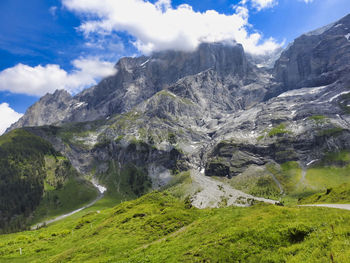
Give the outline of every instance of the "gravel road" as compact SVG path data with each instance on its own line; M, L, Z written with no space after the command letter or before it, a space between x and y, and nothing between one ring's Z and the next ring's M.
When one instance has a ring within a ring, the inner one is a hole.
M346 210L350 210L350 204L310 204L306 205L298 205L301 207L322 207L333 208Z

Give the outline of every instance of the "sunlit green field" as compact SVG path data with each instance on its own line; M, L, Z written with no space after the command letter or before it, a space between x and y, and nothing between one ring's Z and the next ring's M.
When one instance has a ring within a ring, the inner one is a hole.
M276 183L270 180L270 189L275 186L275 193L272 197L281 199L286 203L295 203L300 199L304 199L315 194L326 192L330 188L350 188L350 155L349 152L343 151L342 152L326 154L325 158L303 169L297 162L289 162L279 165L280 166L270 164L266 166L265 176L272 175L279 181L283 189L284 193L276 196ZM332 202L339 203L350 202L350 196L343 195L337 199L337 197L332 198ZM344 184L348 184L349 186L341 186ZM267 197L265 193L264 197Z
M232 207L201 210L191 207L190 197L193 192L190 172L178 174L168 186L134 200L123 202L122 196L107 192L106 196L94 205L69 217L38 230L0 235L0 262L349 262L350 254L350 211L337 209L310 207L300 207L296 204L325 203L350 203L350 155L346 152L328 154L325 159L303 170L297 162L290 162L279 165L269 165L258 173L244 177L237 177L230 182L232 186L239 186L242 190L257 195L281 199L286 206L279 206L260 204L245 208ZM68 184L60 194L62 200L71 198L78 186ZM282 194L273 177L279 181L283 189ZM38 218L54 216L43 212ZM48 210L55 214L63 211ZM43 206L41 211L48 211ZM48 193L53 190L47 188Z
M40 230L4 235L0 236L0 262L7 262L333 262L347 262L350 257L350 212L336 209L305 207L282 207L262 204L247 208L227 208L200 210L189 207L187 203L166 192L154 192L136 200L126 202L109 209L98 210L93 207Z

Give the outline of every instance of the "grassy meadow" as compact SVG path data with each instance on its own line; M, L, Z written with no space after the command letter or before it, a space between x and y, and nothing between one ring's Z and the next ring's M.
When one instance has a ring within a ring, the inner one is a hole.
M0 262L6 262L347 262L350 257L350 211L334 209L307 207L284 207L262 204L246 208L233 207L201 210L189 207L187 203L166 192L153 192L133 201L128 201L109 209L97 210L98 205L90 208L59 222L38 230L4 235L0 236Z

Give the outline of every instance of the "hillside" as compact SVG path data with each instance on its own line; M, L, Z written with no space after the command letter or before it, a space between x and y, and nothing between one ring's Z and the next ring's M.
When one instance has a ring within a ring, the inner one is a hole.
M81 214L36 231L1 236L0 257L2 262L102 262L206 262L210 261L275 262L346 262L350 255L347 246L347 233L349 232L350 212L336 209L318 208L289 208L267 205L258 205L248 208L231 207L227 208L198 210L175 198L169 193L154 192L134 201L126 202L110 209L97 210L93 207Z
M346 210L299 206L307 204L350 204L350 42L347 35L350 27L350 14L338 21L322 29L301 35L282 52L272 68L263 67L237 43L201 43L195 51L159 51L146 56L121 58L115 66L116 72L99 83L74 95L62 89L44 96L27 110L23 117L9 128L7 133L0 137L0 233L7 233L0 236L0 262L261 262L348 262L350 255L348 247L350 212ZM78 209L77 213L46 226L43 222ZM98 196L97 183L107 188L106 194ZM35 224L39 226L37 230L18 233L8 233L27 229Z
M58 152L54 150L50 143L24 130L15 130L0 137L0 216L0 226L1 232L20 230L29 226L30 222L34 222L41 219L63 213L79 206L82 204L91 200L97 196L95 188L78 174L67 159Z
M42 96L13 127L33 126L27 130L49 141L57 151L66 156L77 170L88 177L95 177L107 186L119 200L138 197L152 189L157 189L165 185L179 172L191 169L204 170L205 176L216 176L231 180L231 185L261 196L279 198L287 179L282 171L291 165L298 165L303 174L309 163L325 158L331 152L350 151L350 118L348 109L350 80L348 73L350 69L346 59L350 53L350 42L343 36L350 25L350 14L317 34L305 34L296 39L278 58L273 69L258 67L249 59L240 44L227 45L220 43L203 43L194 52L166 51L155 53L148 57L122 58L116 65L117 73L73 97L64 90ZM254 185L259 178L251 178L251 174L261 174L267 178L259 180L269 184L267 192L253 191L253 186L243 186L246 176ZM309 190L314 193L320 186Z

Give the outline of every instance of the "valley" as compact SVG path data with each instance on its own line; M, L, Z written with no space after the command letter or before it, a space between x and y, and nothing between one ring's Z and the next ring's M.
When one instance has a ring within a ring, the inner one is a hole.
M171 192L154 192L133 201L129 201L109 209L100 210L93 207L39 230L7 235L1 238L0 254L3 262L58 262L67 261L104 262L113 261L142 262L146 260L153 262L166 261L171 262L182 261L187 262L208 260L277 262L286 261L290 262L315 261L333 258L337 262L346 262L349 255L347 234L349 229L350 212L338 209L311 207L284 207L260 204L248 208L232 207L213 209L202 209L190 208L184 203L173 197Z
M121 58L115 66L115 74L103 79L100 83L73 95L64 90L57 90L42 97L15 123L0 138L0 262L349 262L350 208L350 43L346 35L350 26L350 14L329 26L300 36L282 51L273 66L267 67L257 63L240 43L200 43L195 51L164 50L145 56Z

